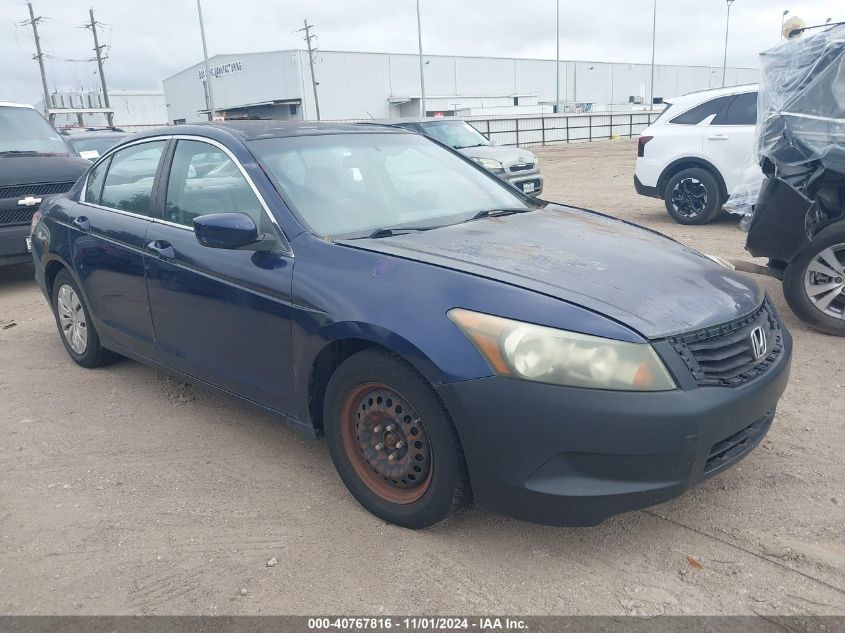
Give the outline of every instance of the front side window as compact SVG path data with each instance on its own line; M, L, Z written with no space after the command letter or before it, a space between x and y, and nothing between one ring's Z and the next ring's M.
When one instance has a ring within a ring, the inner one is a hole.
M30 108L0 106L0 155L10 153L19 153L42 154L46 153L61 154L69 154L69 148L63 141L57 131L37 112Z
M261 204L254 192L232 159L222 150L205 142L188 140L178 140L169 176L166 197L165 220L191 228L195 217L208 214L241 212L250 216L261 232L271 230Z
M528 210L535 208L507 184L468 164L465 160L422 136L402 133L350 133L262 139L247 142L252 151L272 174L303 221L314 233L324 236L361 237L383 228L443 226L469 219L480 212L505 209Z
M723 96L705 102L672 119L669 123L687 125L697 125L709 117L716 115L723 109L732 96Z
M112 156L101 194L100 205L143 215L150 215L150 202L156 173L166 141L153 141L135 145L116 151Z
M714 125L755 125L757 116L757 92L738 94L733 100L713 122Z
M489 140L487 139L473 127L464 121L454 120L425 122L420 124L425 133L438 141L456 149L462 149L470 147L482 146L486 146L490 144Z

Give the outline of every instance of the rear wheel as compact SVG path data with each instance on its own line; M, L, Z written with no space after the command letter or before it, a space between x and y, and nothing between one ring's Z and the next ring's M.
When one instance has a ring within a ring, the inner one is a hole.
M458 436L446 410L429 384L411 366L392 354L379 350L366 350L347 359L332 376L326 392L324 427L333 461L342 479L352 494L367 510L386 521L410 528L424 528L447 518L457 510L467 497L469 488L465 463Z
M841 336L845 336L845 224L837 223L823 230L812 240L786 268L783 280L785 298L795 314L812 326L829 334Z
M90 314L84 302L82 294L71 276L65 269L57 274L53 284L53 309L61 339L67 352L76 363L87 368L93 368L109 364L120 358L117 354L102 347L97 333L90 319Z
M702 168L689 168L681 171L673 176L666 185L664 196L665 205L670 216L678 222L685 225L700 225L710 222L721 212L722 204L720 189L715 177L708 171Z

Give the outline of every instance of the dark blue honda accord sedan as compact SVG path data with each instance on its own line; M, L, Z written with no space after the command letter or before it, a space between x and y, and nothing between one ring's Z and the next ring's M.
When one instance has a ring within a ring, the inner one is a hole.
M369 512L400 525L420 529L450 516L466 499L494 512L548 524L591 525L620 512L667 500L743 458L768 431L789 375L792 339L760 288L748 278L656 232L591 211L531 199L452 150L422 136L396 128L266 121L171 127L133 137L101 157L67 195L47 202L33 222L33 253L38 281L53 310L61 339L72 360L85 367L99 367L123 355L260 406L313 435L325 434L336 469L352 494Z

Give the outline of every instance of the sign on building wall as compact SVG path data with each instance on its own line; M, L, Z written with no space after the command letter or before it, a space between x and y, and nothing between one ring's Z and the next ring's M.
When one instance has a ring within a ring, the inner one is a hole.
M209 73L211 76L218 77L238 72L243 70L242 62L239 60L230 63L214 66L209 68ZM198 69L198 77L201 81L205 79L205 69Z

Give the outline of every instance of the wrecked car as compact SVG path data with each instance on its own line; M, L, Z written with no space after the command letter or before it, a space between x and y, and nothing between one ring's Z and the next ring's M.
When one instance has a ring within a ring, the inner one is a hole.
M748 230L746 248L754 257L768 257L770 271L783 280L784 295L790 307L800 318L819 330L836 335L845 336L845 81L845 23L799 38L797 37L761 54L761 81L758 103L757 158L765 176L762 185L752 170L752 184L735 192L726 208L747 216L744 224Z
M83 367L100 367L124 356L218 390L274 414L312 436L324 435L339 476L362 506L385 521L420 529L449 517L466 501L500 514L553 525L593 525L617 513L665 501L738 462L758 444L769 429L789 375L792 341L770 301L753 280L657 232L595 212L538 200L520 192L463 155L421 135L393 127L315 122L235 121L151 130L111 148L67 195L44 206L33 222L33 254L38 282L54 314L60 339L71 359Z

